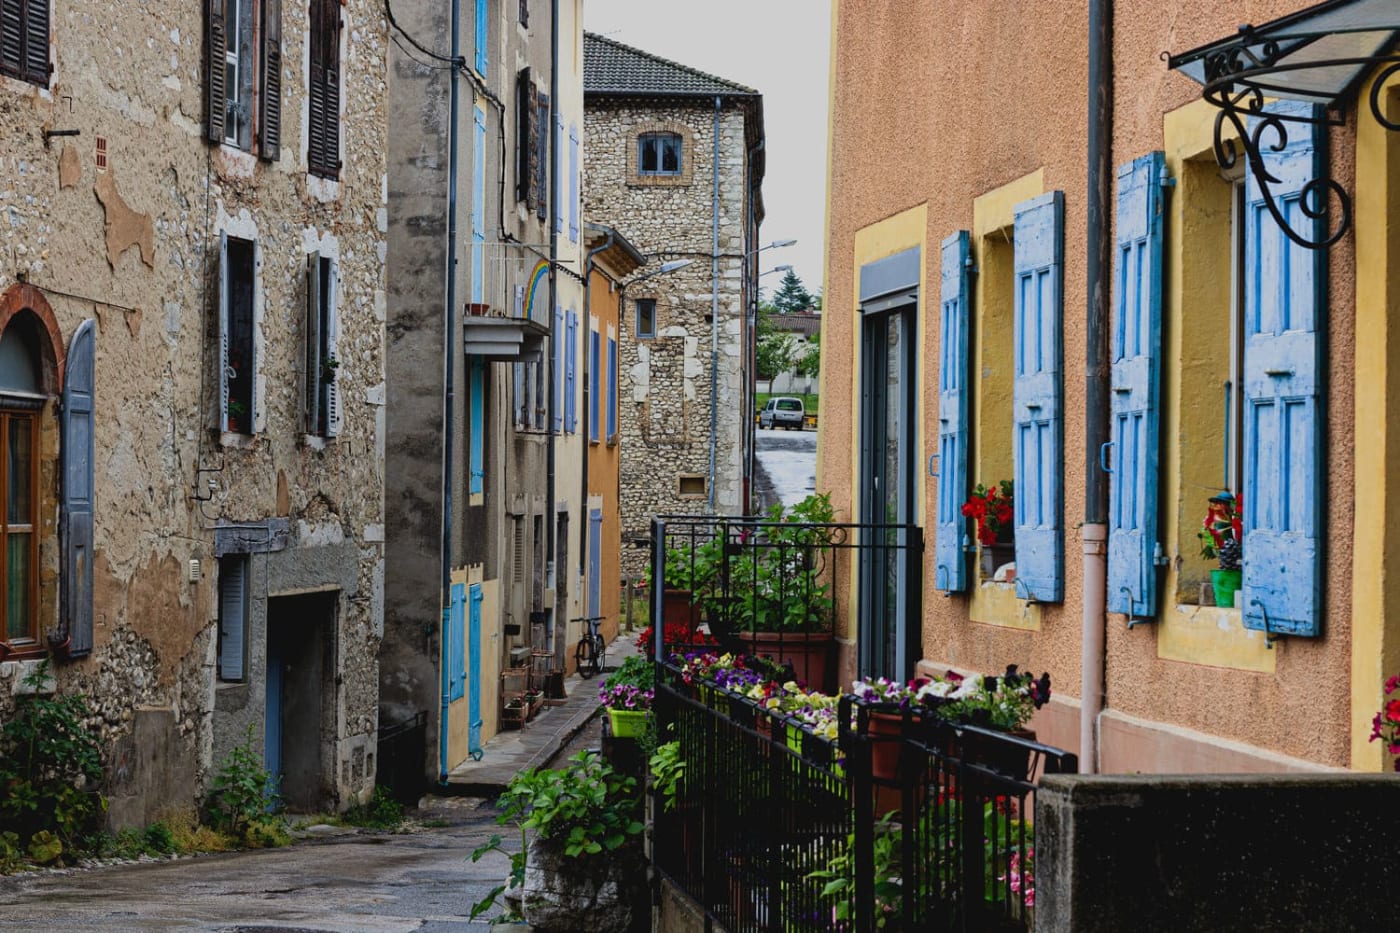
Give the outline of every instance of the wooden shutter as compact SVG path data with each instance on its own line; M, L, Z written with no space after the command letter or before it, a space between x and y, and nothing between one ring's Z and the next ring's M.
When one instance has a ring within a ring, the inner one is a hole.
M243 681L246 676L245 651L246 642L247 586L247 559L245 555L223 558L219 564L219 678L226 681Z
M554 327L552 337L554 363L552 386L554 404L553 423L552 430L559 434L563 429L563 382L564 350L567 338L562 307L556 306L554 310Z
M488 23L488 0L475 0L475 33L474 37L475 57L475 70L485 78L489 62L488 49L489 38Z
M537 95L536 117L532 129L535 148L535 156L534 163L535 171L533 201L537 218L544 221L547 217L548 205L548 180L550 124L550 96L542 92Z
M1155 616L1157 607L1158 485L1164 186L1166 174L1163 152L1153 152L1118 169L1114 295L1111 343L1111 458L1111 465L1108 550L1108 611L1144 618Z
M486 114L482 106L476 105L473 112L473 194L471 210L471 293L473 303L485 302L484 276L485 272L485 235L486 179Z
M87 319L82 322L71 340L66 359L62 400L61 433L63 475L61 525L61 617L70 637L69 656L80 657L91 653L93 646L93 549L94 474L95 320Z
M589 514L588 545L588 616L597 617L601 615L601 562L603 514L601 509L590 509Z
M260 70L260 97L258 139L260 156L267 160L276 161L280 156L282 101L281 71L282 67L281 34L281 0L261 0L261 32L262 40Z
M229 261L228 238L226 231L219 234L219 261L217 269L218 283L218 335L219 345L216 417L218 431L223 432L228 431L229 419L229 354L230 332L230 277L232 273Z
M227 44L224 14L224 0L206 0L206 50L205 73L206 101L206 136L211 142L222 143L225 136L225 122L227 110L226 65Z
M1290 241L1269 213L1254 172L1247 175L1245 257L1243 522L1243 602L1245 627L1274 633L1315 636L1321 632L1321 473L1322 409L1320 403L1322 304L1320 299L1326 251L1308 249ZM1302 235L1315 238L1316 221L1306 215L1303 198L1308 181L1318 178L1323 146L1315 123L1286 122L1287 142L1278 151L1273 147L1281 141L1273 125L1263 126L1260 149L1264 172L1276 180L1269 187L1281 211ZM1306 104L1280 103L1269 106L1269 112L1299 115L1309 112Z
M331 438L337 437L341 429L341 407L339 399L339 383L344 374L338 351L339 322L338 303L338 261L332 260L326 264L325 274L328 280L325 284L325 310L324 325L326 332L326 354L336 365L330 369L330 379L325 384L325 436Z
M1014 225L1014 273L1015 277L1013 457L1014 467L1016 590L1021 598L1041 602L1059 602L1063 597L1062 489L1063 485L1061 327L1062 318L1063 194L1057 190L1016 206Z
M24 35L24 24L26 0L0 0L0 73L18 76L22 74L25 60Z
M465 632L466 588L462 583L452 583L450 591L450 601L448 644L446 652L447 657L450 689L450 700L460 700L465 694Z
M518 71L516 85L515 130L516 142L515 190L517 201L525 201L530 208L531 185L534 175L534 166L535 151L531 129L533 125L535 109L534 91L531 76L531 71L528 67Z
M50 66L49 62L50 24L49 0L27 0L24 4L24 58L22 76L25 80L44 87L49 85Z
M339 50L340 10L338 0L312 0L308 121L308 169L312 174L333 179L338 176L340 166L339 145L340 73Z
M968 389L968 334L970 265L969 233L960 231L943 241L941 255L938 467L935 587L947 593L966 591L968 583L967 560L965 550L968 521L961 511L968 489L968 438L970 393Z
M552 180L553 228L558 235L564 233L563 218L563 202L565 187L563 176L564 142L564 126L561 115L556 113L554 117L554 135L552 164L553 172Z
M565 398L565 431L572 434L576 431L577 408L576 404L577 396L578 320L575 311L567 311L566 316L565 368L565 384L564 388Z
M618 373L617 343L615 338L609 335L607 348L608 356L607 392L608 392L606 416L607 420L606 437L610 443L617 433L617 407Z
M579 152L580 140L579 131L577 125L570 125L569 130L569 164L568 187L569 205L568 209L569 223L569 239L576 243L579 238Z
M481 357L474 356L469 358L469 483L468 490L470 494L481 494L484 490L484 441L485 427L484 404L484 362Z
M305 433L313 435L320 433L321 365L320 351L321 347L322 301L323 293L320 256L317 251L307 255L306 266L305 340L304 412Z
M595 442L599 440L602 427L600 423L601 401L600 333L590 328L589 335L588 379L589 393L589 405L587 413L589 420L588 438Z

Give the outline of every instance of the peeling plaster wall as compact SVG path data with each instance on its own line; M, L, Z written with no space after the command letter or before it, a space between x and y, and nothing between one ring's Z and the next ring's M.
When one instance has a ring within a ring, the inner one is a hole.
M721 110L720 131L719 290L719 341L717 366L712 367L712 242L714 143L712 106L610 101L594 98L586 101L585 193L584 214L591 220L617 227L642 253L654 256L649 272L670 259L691 258L693 264L628 288L620 315L619 358L619 426L621 450L622 573L642 573L650 552L629 546L629 540L647 536L652 515L707 512L708 497L680 495L680 476L709 477L711 379L717 383L715 512L735 515L743 510L744 352L743 253L752 248L745 231L746 162L744 113L730 102ZM660 126L673 128L686 125L684 157L692 166L689 183L639 184L628 172L637 133ZM656 336L647 339L636 336L636 299L656 299Z
M283 515L310 528L336 528L336 541L297 532L284 559L303 568L294 584L340 590L338 713L322 783L327 805L344 805L368 792L374 774L362 765L376 733L384 517L382 411L384 397L386 26L379 3L350 0L345 5L342 111L344 168L337 184L314 182L305 172L305 4L283 6L283 144L274 164L204 140L203 4L188 1L139 9L100 3L58 5L52 27L53 78L49 89L0 78L0 292L21 278L42 290L52 306L65 344L84 318L96 317L95 648L89 659L56 665L57 690L87 693L111 760L124 762L114 777L114 823L145 820L159 803L192 803L238 734L216 709L217 569L213 546L215 521L256 522ZM255 228L260 258L256 435L220 437L214 433L218 231ZM335 441L303 438L300 412L307 250L331 236L338 245L342 429ZM57 622L57 547L40 580L46 626ZM0 669L0 720L10 713L16 669ZM57 499L57 473L45 463L45 503ZM44 145L44 129L80 131ZM107 168L96 166L97 137L106 140ZM200 561L201 580L189 582L190 561ZM173 772L151 766L156 759L180 763ZM261 723L260 697L247 720ZM346 764L361 756L358 777Z

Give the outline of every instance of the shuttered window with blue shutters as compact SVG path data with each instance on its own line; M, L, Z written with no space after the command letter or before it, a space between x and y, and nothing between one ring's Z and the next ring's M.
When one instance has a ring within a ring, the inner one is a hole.
M60 597L62 619L70 638L69 657L80 657L91 653L93 646L93 545L94 475L95 321L88 318L80 325L70 343L66 359L62 404L62 494L61 535L62 557Z
M474 37L475 59L475 70L485 78L489 62L488 49L489 36L488 25L488 0L476 0L475 9L475 32Z
M569 206L568 210L569 222L569 239L574 242L578 241L579 233L580 151L580 139L579 128L575 125L571 125L569 129Z
M1116 239L1111 360L1111 446L1107 456L1100 459L1111 468L1108 553L1108 610L1136 617L1153 617L1157 607L1158 483L1163 235L1163 195L1166 178L1163 152L1153 152L1119 168L1116 219Z
M607 408L607 420L606 437L610 443L615 441L617 433L618 360L617 355L617 341L611 334L608 339Z
M466 619L466 587L460 583L453 583L450 590L450 602L447 655L450 700L459 700L465 695L466 673L465 627Z
M1063 599L1064 579L1062 512L1063 460L1062 435L1063 426L1062 355L1061 330L1063 295L1063 193L1055 191L1017 205L1014 221L1014 394L1013 435L1015 518L1016 588L1019 597L1036 602L1057 602Z
M473 164L473 200L471 218L472 229L471 284L472 302L484 303L485 244L486 158L486 115L484 109L478 105L474 109Z
M1309 250L1289 240L1268 210L1255 173L1248 172L1246 190L1244 348L1243 605L1245 627L1280 634L1315 636L1321 631L1320 579L1321 463L1321 287L1325 250ZM1304 192L1309 181L1319 177L1321 141L1316 123L1269 123L1260 129L1262 169L1274 179L1269 188L1290 225L1307 236L1315 236L1315 221L1305 213ZM1270 105L1269 112L1297 114L1309 106L1290 102Z
M561 433L563 429L564 417L563 405L564 351L566 339L563 308L556 306L554 312L554 331L552 336L553 352L553 369L552 388L554 405L553 409L552 428L555 433Z
M943 240L941 264L939 379L939 427L935 587L945 592L962 592L968 588L967 562L964 550L967 522L961 511L968 487L968 429L969 425L968 352L969 283L970 277L969 236L965 230Z
M567 311L566 316L565 366L565 403L564 408L566 433L574 433L577 429L577 366L578 352L577 329L578 320L575 311Z
M470 397L469 404L469 494L481 494L484 490L484 443L485 439L484 394L484 361L479 357L471 357L469 365L470 369L469 388Z
M248 555L231 555L219 559L219 601L218 676L221 681L240 682L246 680L247 579Z
M590 329L589 367L589 429L588 433L591 441L596 442L600 440L601 375L600 370L600 336L598 331Z

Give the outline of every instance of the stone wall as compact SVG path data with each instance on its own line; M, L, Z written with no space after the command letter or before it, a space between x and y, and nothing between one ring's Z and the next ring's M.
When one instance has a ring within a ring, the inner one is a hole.
M276 162L204 140L204 3L184 0L149 11L111 2L56 10L52 30L53 74L47 89L0 77L0 293L22 280L42 291L65 345L84 318L96 318L94 652L88 659L55 664L56 690L88 694L106 751L126 806L114 821L140 821L159 803L192 803L230 744L215 739L218 564L214 552L214 524L283 517L335 532L296 536L290 547L317 568L330 537L339 538L332 566L299 584L339 590L335 635L342 657L323 782L331 805L367 794L374 774L341 767L375 740L377 686L376 658L382 609L384 332L386 227L385 130L387 27L380 4L348 0L342 12L342 168L338 181L313 178L306 171L307 6L283 5L282 148ZM259 267L255 301L257 360L253 434L220 436L214 426L218 239L220 231L257 238ZM332 441L303 436L301 414L306 255L313 251L338 257L340 434ZM57 556L47 561L39 590L45 629L57 624ZM56 536L57 470L44 470L45 549ZM11 684L23 674L17 667L0 674L0 721L12 711ZM137 767L156 758L180 763L178 778ZM77 131L46 143L44 130Z
M709 512L712 379L714 387L715 452L714 512L735 515L743 506L744 255L752 246L745 237L746 156L744 111L727 101L720 115L719 192L718 341L712 329L712 297L716 287L711 263L714 180L714 111L710 104L619 102L586 97L585 217L617 228L651 260L643 275L670 260L691 259L690 266L642 281L626 290L620 321L619 356L620 501L622 516L622 573L640 573L650 552L630 546L630 540L648 535L652 515ZM682 178L650 179L635 175L637 134L685 126ZM636 300L656 300L655 337L639 338L636 333ZM696 495L682 493L682 476L698 483Z

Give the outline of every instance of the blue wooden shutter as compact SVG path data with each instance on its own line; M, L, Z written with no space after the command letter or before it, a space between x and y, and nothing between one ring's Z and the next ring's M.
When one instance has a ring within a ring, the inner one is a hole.
M577 360L578 356L577 335L577 317L574 311L566 311L565 372L565 432L572 433L576 432Z
M479 357L470 357L470 373L469 476L469 494L479 494L483 492L484 480L484 361Z
M607 424L606 437L610 442L617 433L617 408L618 374L617 345L615 338L609 336L608 340L607 409Z
M601 615L601 557L603 512L599 509L591 509L589 513L588 562L588 616L597 617Z
M571 241L577 242L579 238L579 151L580 138L578 127L571 124L569 130L569 176L568 180L569 192L569 237Z
M465 694L466 673L465 668L465 630L466 588L462 583L453 583L450 590L450 604L447 654L450 692L450 700L460 700Z
M481 635L483 590L481 584L473 584L470 588L469 602L468 645L469 671L464 673L468 683L468 748L474 757L479 757L481 744L480 734L483 723L481 708L481 666L482 656Z
M552 339L554 361L552 387L554 405L552 430L556 433L562 432L564 420L563 403L563 371L564 351L566 339L563 308L556 306L554 310L554 331Z
M222 558L219 562L219 676L222 680L236 682L243 681L246 676L246 657L247 569L248 559L245 554Z
M476 0L475 9L475 70L485 78L489 62L488 55L488 0Z
M560 234L564 233L563 218L563 201L565 185L562 171L564 155L564 127L562 116L556 113L554 120L554 153L553 162L554 174L553 211L554 215L553 224L555 232Z
M948 593L967 590L967 564L964 547L968 522L961 512L968 488L968 438L969 394L967 390L970 257L968 232L961 231L943 240L941 265L939 372L939 427L935 587Z
M1290 241L1268 211L1254 173L1247 174L1245 249L1243 490L1243 602L1245 627L1276 633L1316 636L1321 630L1320 530L1322 489L1320 380L1321 370L1321 288L1325 250L1310 250ZM1309 181L1319 177L1320 142L1315 124L1286 122L1287 144L1276 152L1277 134L1272 126L1263 127L1260 149L1264 170L1275 179L1269 188L1292 228L1315 238L1315 220L1306 216L1302 194ZM1308 114L1309 104L1282 103L1269 106L1270 113Z
M1164 155L1155 151L1118 168L1111 392L1111 463L1108 556L1107 610L1136 617L1154 617L1157 603L1157 543L1160 364L1162 295Z
M1063 193L1054 191L1016 206L1014 228L1015 317L1013 446L1014 468L1016 591L1023 598L1040 602L1059 602L1063 597L1062 489L1063 485L1061 327L1063 295Z
M66 360L62 401L61 437L63 472L61 527L62 548L61 589L61 617L70 637L69 655L75 657L89 655L93 646L93 570L92 566L95 450L94 437L95 321L89 318L81 323L71 341Z
M601 427L600 422L601 401L600 396L601 381L600 364L600 334L595 330L590 329L589 374L590 401L588 414L589 420L589 436L591 440L597 442L600 438Z
M486 117L484 109L478 105L474 109L473 166L474 193L471 218L472 228L471 291L473 303L484 303L485 204L486 200L485 170L486 150Z

